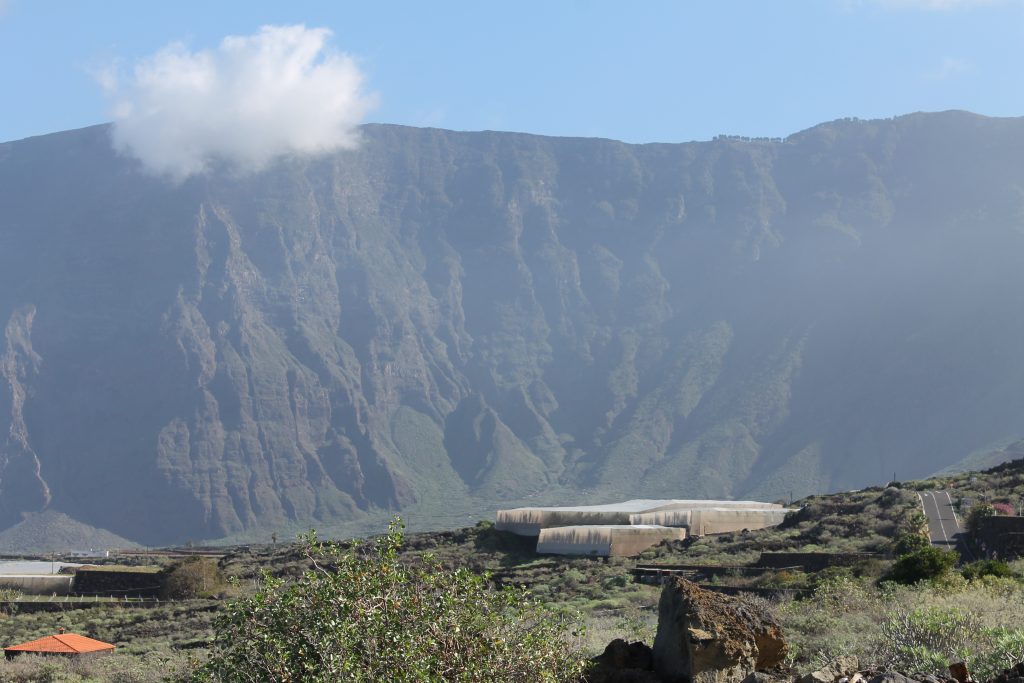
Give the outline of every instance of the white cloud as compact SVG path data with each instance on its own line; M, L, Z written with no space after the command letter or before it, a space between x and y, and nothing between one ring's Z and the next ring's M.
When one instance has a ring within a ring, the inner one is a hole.
M241 172L261 170L278 157L291 154L313 154L354 147L358 141L357 125L374 103L374 97L363 94L363 76L353 58L328 50L329 29L294 26L265 26L252 36L227 36L216 49L192 52L176 42L137 64L127 82L122 84L111 70L98 70L94 76L113 101L113 142L116 149L139 159L150 172L180 180L208 169L211 163L224 162Z
M113 95L117 93L119 81L118 74L121 63L119 59L108 63L96 65L87 65L82 68L108 95Z
M926 74L926 78L930 80L945 80L963 73L969 70L970 65L962 59L946 56L935 69Z

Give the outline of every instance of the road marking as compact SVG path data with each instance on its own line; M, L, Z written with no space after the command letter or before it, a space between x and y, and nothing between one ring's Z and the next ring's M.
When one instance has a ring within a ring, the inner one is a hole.
M949 540L941 518L941 514L932 494L931 493L927 493L935 508L935 519L938 523L940 530L942 533L945 545L948 545ZM927 519L929 517L927 507L924 498L924 494L918 492L919 499L920 499ZM933 545L935 541L931 539L931 530L929 527L929 538Z
M951 498L949 491L945 491L957 528L957 531L960 537L959 538L958 546L962 546L969 556L972 561L977 559L966 538L966 528L962 526L958 518L954 507Z
M954 505L953 505L949 491L945 491L946 496L949 503L949 506L952 513L954 521L957 525L958 531L962 531L962 526L960 523L956 513Z

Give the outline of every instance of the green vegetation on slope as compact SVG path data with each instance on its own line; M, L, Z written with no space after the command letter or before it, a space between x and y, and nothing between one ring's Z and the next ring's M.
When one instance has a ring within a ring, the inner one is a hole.
M1024 460L983 472L966 473L962 478L906 482L901 485L811 497L794 503L802 509L777 528L662 544L648 551L640 561L709 566L710 583L763 591L746 599L769 602L778 615L792 647L791 664L796 672L808 672L841 655L857 656L862 667L891 667L910 672L942 672L948 662L965 658L980 679L1024 655L1024 635L1018 617L1024 608L1023 559L1010 564L980 562L952 569L947 561L906 563L935 570L906 577L909 586L886 580L896 563L926 548L920 503L913 489L971 483L971 494L1005 500L1020 487ZM480 600L497 599L503 593L482 593L486 587L502 588L534 609L541 600L546 618L582 613L588 629L579 644L584 654L597 655L612 638L653 641L659 587L633 582L633 560L618 558L536 556L532 539L496 531L490 522L445 532L406 534L396 549L397 535L336 545L337 558L317 569L318 556L295 544L233 549L218 564L219 571L237 580L223 591L229 601L183 601L153 609L130 609L113 605L51 613L11 613L0 618L0 637L5 645L47 635L62 627L118 644L120 656L86 674L46 661L0 662L0 680L15 666L35 675L45 667L60 668L50 679L71 681L100 680L132 671L130 680L152 681L174 670L187 672L196 660L204 662L219 634L210 673L252 644L250 625L263 624L270 634L295 626L303 615L285 613L290 600L345 593L335 582L359 568L377 567L384 557L394 576L423 580L426 572L449 578ZM810 573L793 569L763 570L748 566L763 552L874 553L872 559ZM351 590L391 585L397 598L406 594L380 571L352 580ZM258 605L268 606L265 621L246 619ZM466 614L457 599L448 615ZM330 649L304 653L315 660ZM429 627L413 635L429 637Z
M0 553L10 554L29 553L66 553L70 551L92 551L96 554L109 550L134 548L138 545L105 529L98 529L73 519L67 515L53 510L47 510L39 513L27 514L22 521L0 532Z

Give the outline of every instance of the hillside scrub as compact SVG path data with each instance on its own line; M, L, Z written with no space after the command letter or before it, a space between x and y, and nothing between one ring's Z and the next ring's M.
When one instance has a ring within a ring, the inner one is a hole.
M920 503L913 489L925 484L932 488L951 488L950 483L971 483L1003 498L1020 484L1021 468L1004 467L990 473L973 473L959 478L907 483L901 488L877 488L811 497L795 503L800 508L781 527L664 544L645 553L644 561L721 565L709 582L757 587L814 589L813 597L774 603L794 648L792 658L797 671L811 670L827 659L841 654L857 655L866 667L886 661L906 661L908 670L934 663L939 642L920 650L934 623L960 623L954 609L976 616L984 632L974 643L989 661L1015 643L1017 616L1024 608L1018 583L994 576L1004 570L979 563L912 586L876 583L892 566L891 554L906 555L924 547ZM583 612L588 627L582 638L572 638L570 621L560 633L587 656L599 654L613 638L653 642L659 588L632 581L633 559L537 556L532 539L498 531L487 521L471 527L403 536L395 558L410 574L439 572L450 576L460 570L488 578L486 583L523 597L522 586L531 591L527 603L546 602L552 610ZM228 635L220 624L242 608L229 601L188 600L149 609L126 609L113 605L53 612L20 613L0 620L3 644L21 642L56 632L61 627L117 644L119 660L109 665L141 672L124 680L152 681L191 654L202 662L211 643ZM308 573L339 567L337 557L350 554L372 567L388 539L325 545L314 553L308 545L285 544L240 547L229 550L219 565L222 575L236 577L238 584L217 593L259 597L275 603L285 601L278 593L301 584ZM784 569L757 574L734 570L734 566L755 562L761 551L865 552L878 554L850 567L833 567L814 573ZM883 626L908 647L883 649ZM1024 573L1024 559L1008 564L1016 575ZM225 657L224 642L211 646L215 657ZM55 680L77 680L74 672L61 671ZM230 633L251 637L252 632L239 627ZM17 670L34 669L28 659ZM1 668L0 681L11 677Z
M399 553L404 537L399 521L371 547L360 550L319 543L312 532L307 538L307 555L313 567L292 583L264 573L261 586L253 596L231 603L217 621L209 658L194 671L195 681L273 680L282 681L574 681L580 677L585 663L578 650L578 622L553 613L517 588L492 589L487 579L464 568L446 571L428 557L418 564L402 563Z
M951 474L947 474L911 484L916 489L942 489L950 491L956 504L968 527L974 532L978 519L996 514L997 504L1006 513L1012 514L1024 500L1024 459L1018 456L1024 452L1024 441L1014 443L1012 453L1016 458L982 471L974 471Z
M161 652L138 655L131 655L117 652L100 656L88 655L73 657L60 657L33 655L21 655L11 660L0 659L0 680L4 683L158 683L175 679L187 670L188 660L185 654L173 651Z
M909 587L888 583L879 588L866 581L857 581L845 577L823 583L809 599L778 602L776 610L790 644L792 662L799 671L817 667L841 655L858 657L861 668L886 668L912 673L946 675L948 663L965 661L978 680L985 680L1024 657L1024 635L1019 616L1024 610L1024 588L1017 580L989 577L968 581L953 572L938 582L922 582Z
M662 544L644 552L640 558L646 562L717 564L725 566L755 563L762 552L782 551L891 554L900 550L928 544L922 533L925 522L916 493L891 487L887 488L876 487L857 491L808 497L795 503L800 509L789 515L781 525L763 530L716 535Z
M948 574L956 564L958 557L956 553L929 546L900 556L884 580L906 585L915 584L922 581L936 580Z

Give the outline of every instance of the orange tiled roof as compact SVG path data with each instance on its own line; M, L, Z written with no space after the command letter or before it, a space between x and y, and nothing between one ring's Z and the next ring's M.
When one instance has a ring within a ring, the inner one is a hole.
M4 651L19 652L29 652L75 654L114 650L115 646L111 644L76 634L68 633L64 633L50 636L5 648Z

